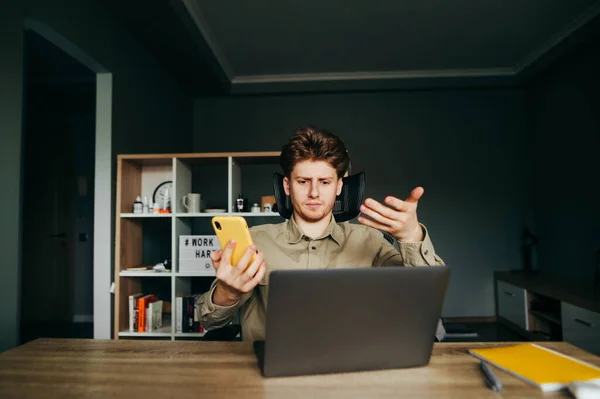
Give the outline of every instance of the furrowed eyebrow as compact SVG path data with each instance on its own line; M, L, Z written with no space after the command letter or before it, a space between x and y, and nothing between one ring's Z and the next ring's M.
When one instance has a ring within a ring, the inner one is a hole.
M298 180L311 180L314 178L298 176L295 178ZM334 178L332 177L318 177L317 180L334 180Z

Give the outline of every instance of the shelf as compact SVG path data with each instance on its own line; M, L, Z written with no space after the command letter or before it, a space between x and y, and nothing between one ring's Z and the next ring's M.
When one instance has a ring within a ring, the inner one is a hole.
M168 166L172 165L173 161L173 154L118 154L117 157L118 161L124 161L139 165L146 166Z
M122 271L118 274L122 277L169 277L173 274L170 272L159 272L151 270L149 271Z
M120 331L118 335L122 337L171 337L172 335L171 328L171 324L166 324L161 327L158 331L154 332L131 332L128 330Z
M206 213L200 212L202 213L179 213L173 214L177 217L188 217L192 218L199 217L205 217L222 216L233 215L225 212L221 213Z
M192 218L197 217L202 217L225 216L233 216L254 217L280 217L280 214L276 212L265 213L261 212L259 213L245 212L241 212L229 213L223 212L225 213L179 213L173 214L177 217L188 217Z
M166 213L168 214L163 213L153 214L155 213L149 214L151 213L145 214L124 213L120 213L120 217L125 218L153 218L170 217L174 214L170 213Z
M209 272L205 272L199 271L201 272L177 272L175 275L179 277L215 277L215 272L213 271Z

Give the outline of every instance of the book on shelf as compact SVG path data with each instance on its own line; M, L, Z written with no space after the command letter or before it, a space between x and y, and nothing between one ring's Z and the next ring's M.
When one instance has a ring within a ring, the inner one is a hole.
M189 295L184 298L185 310L184 320L185 326L185 331L183 332L194 332L193 326L193 322L194 296Z
M183 312L183 298L181 297L176 297L175 305L175 311L176 329L176 333L182 333L183 331L183 320L182 316Z
M146 312L146 332L154 332L160 329L162 326L163 301L155 299L148 304Z
M135 266L137 267L132 267L126 268L126 271L143 271L152 270L153 266Z
M526 343L492 348L470 349L469 353L478 358L539 388L545 392L563 389L575 382L600 382L600 368L566 355L535 344Z
M169 301L159 300L155 294L150 294L137 293L129 295L129 332L156 332L163 326L163 313L171 313L171 305Z
M199 294L195 295L185 295L180 297L176 297L176 305L175 309L176 331L178 333L200 333L204 332L204 329L200 323L196 313L196 304Z
M136 293L136 294L129 295L129 331L132 332L137 332L137 299L141 297L144 294L140 293Z
M137 332L146 332L146 319L147 315L146 313L148 304L155 299L155 294L149 294L141 297L137 299L138 305L138 321L137 325L138 327Z

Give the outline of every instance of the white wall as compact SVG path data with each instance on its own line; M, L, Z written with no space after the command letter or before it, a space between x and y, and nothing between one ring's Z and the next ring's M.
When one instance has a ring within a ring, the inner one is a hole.
M44 0L4 1L1 14L0 41L2 52L0 67L0 132L0 146L2 153L2 184L5 193L2 197L0 233L2 245L3 261L0 265L0 310L3 317L0 351L14 346L18 342L19 274L19 231L20 175L22 130L21 121L23 78L23 31L25 18L47 25L113 75L112 146L112 184L106 186L114 188L115 161L117 153L162 152L188 152L191 144L191 102L181 89L130 36L117 20L106 12L100 1L59 0L50 2ZM108 274L112 273L112 265L99 265ZM114 251L112 245L95 250ZM106 217L113 221L114 208ZM110 306L108 293L105 306ZM113 243L112 237L107 242Z
M523 95L519 89L473 89L341 94L270 96L206 99L196 99L194 109L194 151L250 151L279 150L296 127L311 123L331 130L342 138L350 151L353 162L353 172L366 171L367 194L381 200L387 194L405 198L416 184L426 188L419 209L419 217L429 228L436 250L453 269L443 316L494 316L493 271L521 268L520 235L525 223L531 223L529 180L531 174Z

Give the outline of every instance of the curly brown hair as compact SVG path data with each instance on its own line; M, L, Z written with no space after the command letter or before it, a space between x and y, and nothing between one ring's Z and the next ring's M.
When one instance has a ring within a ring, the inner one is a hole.
M328 163L336 170L338 178L343 177L344 173L349 170L350 158L347 150L341 139L332 133L324 129L318 129L312 125L308 127L297 129L295 133L289 140L287 144L283 145L280 157L280 164L283 170L285 176L289 178L293 169L297 163L308 160L313 161L324 161Z

